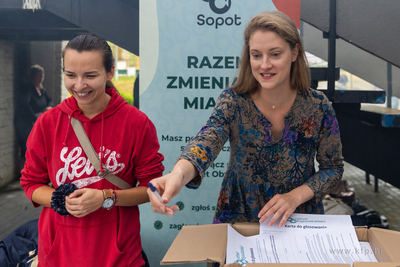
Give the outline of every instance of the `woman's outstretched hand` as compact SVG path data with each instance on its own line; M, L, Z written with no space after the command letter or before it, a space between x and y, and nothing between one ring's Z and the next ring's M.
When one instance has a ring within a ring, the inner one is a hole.
M179 207L176 205L167 206L171 199L179 193L182 187L182 179L172 173L168 173L170 174L152 180L151 183L157 190L163 202L160 201L155 195L149 187L147 190L153 211L157 213L173 216L175 212L179 210Z
M192 163L184 159L180 159L176 164L173 169L170 173L158 178L154 179L150 182L157 190L162 199L162 203L151 190L150 187L147 191L150 199L152 210L157 213L173 216L175 212L179 210L179 207L176 205L166 206L171 200L175 196L180 192L181 188L189 182L199 174L197 170Z

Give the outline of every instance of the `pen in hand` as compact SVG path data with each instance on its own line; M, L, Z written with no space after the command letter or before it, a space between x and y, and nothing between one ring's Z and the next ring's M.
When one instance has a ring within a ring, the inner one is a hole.
M164 202L158 192L157 188L149 182L148 184L150 189L156 197L161 203L165 203Z

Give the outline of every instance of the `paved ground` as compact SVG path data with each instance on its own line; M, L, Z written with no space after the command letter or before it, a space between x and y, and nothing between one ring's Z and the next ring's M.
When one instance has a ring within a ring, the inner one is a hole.
M400 189L394 187L380 180L379 181L379 192L375 194L373 182L375 177L371 176L371 184L365 184L365 173L361 170L345 162L345 170L343 178L349 181L354 187L356 192L356 196L365 207L377 211L388 219L389 225L389 229L393 230L400 231L400 207L399 203L400 197ZM1 213L0 220L0 241L15 229L28 221L38 218L42 208L34 208L21 189L18 180L0 191L0 209Z
M389 223L389 229L393 230L400 231L400 207L399 203L400 199L400 189L397 188L381 180L378 180L378 193L374 193L374 176L370 177L371 184L366 184L365 172L357 168L350 164L345 163L343 179L347 180L355 187L356 197L360 200L361 204L370 209L377 211L386 217Z
M31 203L27 198L24 193L24 192L20 187L19 181L11 184L4 188L0 192L0 209L1 213L0 220L0 241L14 230L25 223L31 220L39 218L40 213L42 208L34 208Z

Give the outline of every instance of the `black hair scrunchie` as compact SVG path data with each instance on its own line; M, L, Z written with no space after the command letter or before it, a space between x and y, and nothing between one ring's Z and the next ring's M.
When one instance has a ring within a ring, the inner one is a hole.
M65 205L65 197L72 193L73 192L79 188L74 184L70 183L66 183L66 184L61 185L55 189L55 190L52 194L51 202L51 206L53 209L55 211L61 215L65 217L71 214L66 210Z

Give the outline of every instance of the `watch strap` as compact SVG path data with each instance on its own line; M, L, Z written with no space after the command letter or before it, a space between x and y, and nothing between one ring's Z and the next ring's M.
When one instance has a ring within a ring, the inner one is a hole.
M112 198L113 195L112 194L111 189L106 189L102 191L106 193L105 194L106 199Z

